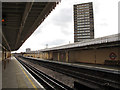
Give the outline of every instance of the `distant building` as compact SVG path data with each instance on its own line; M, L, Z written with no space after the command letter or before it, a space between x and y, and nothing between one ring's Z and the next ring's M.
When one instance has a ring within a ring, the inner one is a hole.
M26 48L26 52L31 52L31 49L30 48Z
M94 23L93 10L93 6L92 2L88 2L90 3L86 3L74 5L74 42L78 42L89 39L94 39Z

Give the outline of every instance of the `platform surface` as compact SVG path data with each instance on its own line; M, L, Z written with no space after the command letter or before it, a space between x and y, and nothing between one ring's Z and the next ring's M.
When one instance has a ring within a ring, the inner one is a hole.
M14 88L21 88L26 89L39 90L43 90L43 89L42 85L37 82L32 76L33 75L30 75L28 71L17 61L15 57L11 57L11 58L5 60L2 64L2 88L4 89L9 88L7 89L11 88L9 89Z
M94 64L82 63L78 62L76 63L72 63L68 62L70 63L66 62L62 62L50 60L42 59L38 58L26 57L27 58L36 59L37 60L49 62L58 63L60 64L73 66L78 67L86 68L91 69L95 69L93 70L99 69L101 71L106 71L114 73L120 73L120 67L112 66L102 65Z

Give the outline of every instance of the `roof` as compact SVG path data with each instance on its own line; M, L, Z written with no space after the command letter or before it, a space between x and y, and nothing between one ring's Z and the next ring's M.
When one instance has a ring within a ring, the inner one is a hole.
M118 34L112 35L99 38L87 40L75 43L68 44L56 47L43 49L39 50L41 51L49 51L56 50L67 49L79 47L88 46L92 45L105 44L105 43L108 44L106 43L116 42L120 41L120 33Z
M2 2L2 17L4 20L4 22L2 22L2 46L7 49L7 50L12 51L18 50L21 46L27 39L36 29L44 20L51 12L56 6L57 3L58 5L58 2Z

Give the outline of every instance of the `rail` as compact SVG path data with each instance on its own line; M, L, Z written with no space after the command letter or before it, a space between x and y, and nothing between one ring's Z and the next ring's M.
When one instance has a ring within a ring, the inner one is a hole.
M46 90L73 90L73 89L64 84L49 76L39 70L31 65L24 62L20 59L21 58L16 57L19 62L33 75L33 77L37 78L35 79L39 81L37 82L40 82Z
M80 80L82 85L86 85L86 86L90 85L89 88L101 90L101 89L104 90L104 89L107 90L105 89L114 90L112 89L119 90L120 88L120 82L119 84L120 78L119 79L120 75L120 72L115 71L115 72L110 71L112 70L107 70L99 68L95 68L83 67L76 66L64 64L55 62L49 62L45 60L39 60L31 58L20 57L25 59L27 60L40 65L44 67L48 68L57 72L59 72L66 75L77 79Z

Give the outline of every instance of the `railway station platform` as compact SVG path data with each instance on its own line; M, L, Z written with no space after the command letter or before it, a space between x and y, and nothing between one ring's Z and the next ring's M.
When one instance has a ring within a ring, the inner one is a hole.
M43 59L30 57L26 57L24 58L29 58L27 59L32 58L30 59L41 61L50 63L49 62L56 64L68 65L69 66L70 65L71 66L84 68L93 69L97 70L97 69L101 71L108 71L109 73L109 71L114 73L115 72L120 72L120 67L118 66L113 66L107 65L97 64L85 63L75 62L77 63L72 63L68 62L70 63L66 62L62 62L50 60Z
M34 79L30 73L17 61L15 57L11 57L11 58L4 60L2 64L2 86L3 90L5 89L9 89L13 90L11 89L21 88L27 90L32 90L30 89L35 90L42 90L44 89L42 85L37 82L36 79Z

